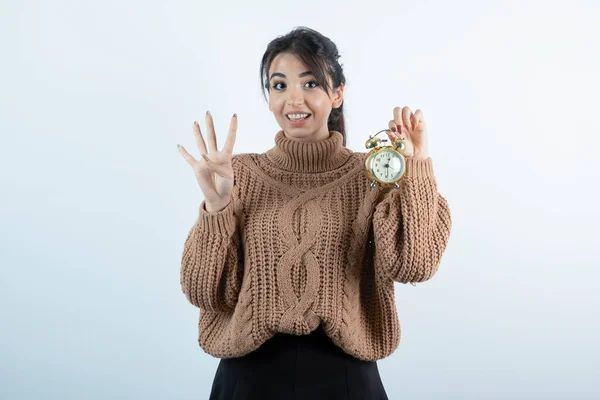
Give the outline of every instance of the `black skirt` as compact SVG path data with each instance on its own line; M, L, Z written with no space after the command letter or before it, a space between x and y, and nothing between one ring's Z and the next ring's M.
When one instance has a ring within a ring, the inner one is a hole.
M384 400L388 399L380 377L376 361L364 361L347 354L328 337L320 325L316 330L309 334L301 336L278 333L253 352L238 358L221 359L215 375L209 400L249 400L253 399L268 400Z

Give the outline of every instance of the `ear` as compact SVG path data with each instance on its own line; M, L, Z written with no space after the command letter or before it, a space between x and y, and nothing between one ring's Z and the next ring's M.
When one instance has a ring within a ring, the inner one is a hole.
M342 82L339 87L340 88L337 88L332 99L332 108L339 108L341 105L343 101L344 88L344 84Z

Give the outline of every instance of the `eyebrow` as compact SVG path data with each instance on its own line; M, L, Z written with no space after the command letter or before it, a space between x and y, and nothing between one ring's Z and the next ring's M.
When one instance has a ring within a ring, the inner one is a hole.
M271 75L270 80L277 76L284 78L286 78L286 75L282 73L278 72L276 72ZM301 78L308 75L312 75L314 74L310 71L306 71L299 74L300 79Z

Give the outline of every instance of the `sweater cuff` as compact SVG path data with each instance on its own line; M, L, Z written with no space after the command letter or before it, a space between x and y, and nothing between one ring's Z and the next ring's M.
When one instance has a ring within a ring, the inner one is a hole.
M233 198L225 208L217 212L208 212L205 207L205 201L203 200L200 206L197 224L200 229L209 233L223 236L230 235L235 231L236 221L233 210Z
M427 159L406 158L406 170L404 176L409 177L414 177L418 178L425 177L433 177L432 158L428 157Z

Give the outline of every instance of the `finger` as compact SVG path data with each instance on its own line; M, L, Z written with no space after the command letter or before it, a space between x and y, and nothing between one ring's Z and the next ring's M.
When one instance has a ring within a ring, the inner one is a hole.
M178 144L178 146L177 144L180 153L188 163L191 167L192 166L198 161L196 160L195 160L193 156L192 156L186 151L184 147Z
M406 127L403 122L402 119L402 108L400 107L396 107L393 109L394 121L398 130L402 132L407 133Z
M392 131L391 134L398 138L402 139L404 141L405 145L406 146L404 150L398 150L401 151L403 155L408 156L412 156L413 152L412 154L414 148L411 141L407 139L405 134L397 132L396 133L392 132L396 125L394 120L390 120L388 124L388 125Z
M404 126L408 128L408 132L411 133L414 131L414 126L412 125L411 118L412 113L411 109L407 106L402 109L402 121L404 125Z
M394 120L390 120L388 123L388 126L391 132L388 133L388 136L392 135L391 136L397 139L398 138L403 137L403 135L398 128Z
M238 121L237 114L234 114L231 121L230 126L229 132L225 142L223 150L226 154L231 155L233 151L233 147L235 142L237 129L238 125Z
M415 130L423 130L425 127L425 122L423 112L419 109L417 109L414 114L415 122Z
M206 161L206 164L209 169L218 175L225 178L233 180L233 173L232 169L228 168L228 166L222 165L218 165L204 156L203 156Z
M194 122L193 130L194 134L194 137L197 144L197 147L201 155L203 154L207 154L207 151L206 144L200 130L199 124L195 121Z
M208 134L207 133L209 151L212 152L217 152L217 145L216 134L214 129L214 125L212 116L209 111L207 111L205 119L206 119Z

